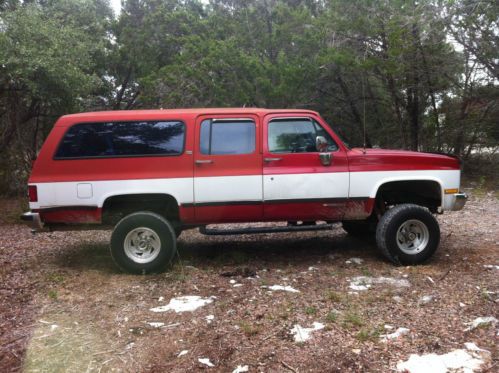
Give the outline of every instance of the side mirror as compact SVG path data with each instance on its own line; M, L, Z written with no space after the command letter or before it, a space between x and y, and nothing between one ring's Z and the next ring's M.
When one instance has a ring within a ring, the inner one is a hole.
M319 152L326 152L328 147L328 143L325 137L323 136L317 136L316 139L316 150Z

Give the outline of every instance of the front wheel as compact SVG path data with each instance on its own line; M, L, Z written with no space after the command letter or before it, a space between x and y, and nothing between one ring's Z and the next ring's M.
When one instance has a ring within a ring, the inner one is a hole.
M117 223L111 237L111 255L116 264L123 270L131 273L142 274L159 271L171 262L176 252L176 234L174 229L170 223L163 217L155 213L145 211L129 214Z
M439 244L440 238L440 229L437 221L430 211L424 207L412 204L402 204L394 207L387 211L381 218L376 229L376 239L377 245L385 257L397 264L402 264L406 265L422 263L434 254Z

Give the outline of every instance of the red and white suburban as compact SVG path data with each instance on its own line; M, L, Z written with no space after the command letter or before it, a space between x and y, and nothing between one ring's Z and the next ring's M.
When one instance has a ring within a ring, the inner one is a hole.
M457 158L444 155L392 150L348 148L316 112L305 110L244 109L192 109L95 112L63 116L56 123L35 161L28 186L31 211L21 216L38 230L114 228L111 240L111 254L118 266L128 271L142 273L159 270L171 261L176 251L176 238L183 229L199 227L204 234L229 234L277 231L329 229L334 222L342 222L344 229L352 235L375 235L378 247L387 258L396 263L417 264L429 258L438 247L440 232L434 214L463 208L467 195L460 193L460 163ZM263 221L288 221L287 226L226 230L205 227L210 224Z

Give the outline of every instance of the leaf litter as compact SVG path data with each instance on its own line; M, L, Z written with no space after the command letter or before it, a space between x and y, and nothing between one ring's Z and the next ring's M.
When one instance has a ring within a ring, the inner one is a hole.
M143 276L127 275L116 270L108 253L109 231L41 233L33 236L26 227L19 225L0 225L0 232L5 239L0 246L0 371L87 371L165 371L177 373L209 367L196 359L210 357L214 371L231 371L241 365L257 371L324 371L330 369L341 371L395 371L399 363L408 361L411 355L447 355L466 343L476 342L480 349L492 352L475 351L469 344L463 350L474 359L483 360L478 370L493 371L496 357L497 324L490 323L465 331L478 316L499 318L496 296L499 290L495 267L483 267L498 264L499 220L499 204L496 198L472 197L464 210L439 216L442 233L442 244L434 257L423 266L399 268L382 260L372 243L351 239L338 227L323 232L241 236L205 237L193 230L183 232L178 244L181 264L162 274ZM164 307L185 295L212 300L192 311L176 312L174 306L161 313L152 313L151 308ZM410 333L388 340L397 347L387 349L379 335L385 324L397 325L382 335L394 334L399 326L410 327ZM296 325L303 329L314 329L314 322L324 324L324 329L311 331L308 340L297 344L289 331ZM353 278L369 289L355 296L347 294ZM385 278L408 281L411 286L399 286L393 281L372 281L367 279ZM362 265L344 265L351 258L363 259ZM273 284L294 289L291 293L282 289L270 290ZM207 314L216 314L216 321L209 324L205 318ZM164 323L162 327L155 328L143 322ZM427 303L419 301L428 294L434 299ZM233 285L221 273L236 277ZM244 283L243 289L232 288L237 283ZM190 351L185 356L177 357L182 351Z

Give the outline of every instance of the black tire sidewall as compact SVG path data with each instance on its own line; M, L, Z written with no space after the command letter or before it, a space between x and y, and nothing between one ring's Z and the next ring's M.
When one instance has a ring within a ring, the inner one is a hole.
M395 261L402 264L418 264L425 261L435 253L440 241L440 229L437 221L433 215L427 210L419 206L404 206L406 207L395 212L391 217L385 232L385 237L384 237L386 248ZM429 239L425 248L420 252L413 255L404 253L399 247L397 243L397 232L401 225L408 220L418 220L427 226L429 234Z
M142 274L156 272L165 268L172 260L176 252L176 235L174 230L170 223L160 215L150 212L136 212L125 217L116 225L111 237L111 255L116 264L124 271L137 274ZM157 257L149 263L137 263L127 256L124 249L124 242L125 238L130 231L139 227L145 227L151 229L159 236L161 243L160 251Z

